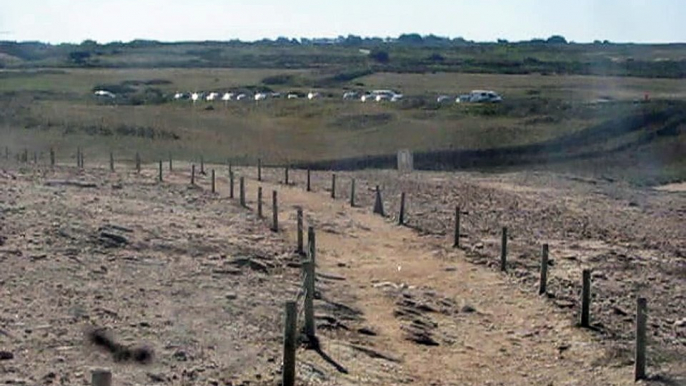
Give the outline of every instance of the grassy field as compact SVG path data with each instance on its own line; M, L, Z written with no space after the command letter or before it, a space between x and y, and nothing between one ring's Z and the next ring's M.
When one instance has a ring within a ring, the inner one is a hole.
M89 149L89 156L104 159L113 150L121 159L132 159L138 151L146 160L153 161L173 155L181 159L197 159L201 154L214 161L254 162L258 157L269 163L290 163L392 154L403 147L419 152L505 148L540 143L640 111L642 107L632 102L648 94L654 99L679 101L685 97L686 80L670 80L584 76L501 75L491 74L409 74L379 73L358 78L343 84L317 90L334 97L316 101L275 99L262 102L201 103L175 102L134 105L103 103L92 98L92 89L98 85L156 81L153 87L166 95L178 91L242 89L248 87L268 87L261 81L275 75L291 75L306 82L327 75L317 70L208 69L61 69L45 71L4 71L0 84L0 140L12 149L30 148L45 152L50 146L57 148L59 157L72 157L77 146ZM476 88L494 89L505 95L505 102L496 106L437 105L435 97L441 94L455 95ZM366 103L340 100L343 88L393 88L407 95L402 103ZM275 92L309 91L309 86L269 85ZM664 170L670 170L669 179L678 179L682 169L667 162ZM616 99L616 103L595 104L591 102L600 97Z

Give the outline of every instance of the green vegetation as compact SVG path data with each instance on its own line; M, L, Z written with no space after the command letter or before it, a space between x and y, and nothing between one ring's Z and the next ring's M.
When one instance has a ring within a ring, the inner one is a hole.
M210 161L252 162L258 157L270 163L308 163L327 167L370 166L392 166L394 153L401 148L411 148L418 156L416 165L427 168L459 168L546 167L615 176L639 183L656 183L686 178L684 120L680 112L686 93L686 81L680 73L686 54L686 45L662 45L572 44L559 37L520 43L501 42L484 44L411 34L389 41L349 37L331 44L283 39L253 43L229 42L167 43L139 41L101 45L91 41L76 45L49 46L38 43L0 43L0 63L7 68L0 72L0 143L14 149L30 148L45 152L49 146L57 148L59 157L71 156L77 146L86 148L91 158L105 158L111 149L125 160L139 152L150 162L172 154L178 158L192 159L202 154ZM301 96L315 90L326 98L316 101L276 99L263 101L197 102L172 100L177 91L297 93ZM340 98L345 90L395 89L406 96L398 103L364 103ZM504 103L492 105L454 104L454 96L475 89L493 89L504 96ZM96 98L92 93L101 88L115 93L117 98ZM438 103L437 95L450 95L449 103Z

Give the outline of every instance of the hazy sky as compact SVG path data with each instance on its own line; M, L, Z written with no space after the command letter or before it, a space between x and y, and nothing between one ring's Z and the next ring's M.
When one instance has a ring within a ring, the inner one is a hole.
M578 42L608 39L617 42L686 42L686 24L681 20L686 13L686 0L395 0L57 0L0 0L0 40L37 40L47 42L80 42L86 39L93 39L99 42L128 41L139 38L167 41L190 40L254 40L266 37L331 37L350 34L387 37L411 32L463 38L479 41L493 41L500 37L510 40L525 40L559 34Z

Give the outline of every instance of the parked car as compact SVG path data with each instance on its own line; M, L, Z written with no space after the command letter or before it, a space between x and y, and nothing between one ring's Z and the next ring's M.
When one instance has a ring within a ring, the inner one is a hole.
M497 103L502 102L502 97L494 91L486 90L473 90L468 94L464 94L457 97L456 102L459 103Z

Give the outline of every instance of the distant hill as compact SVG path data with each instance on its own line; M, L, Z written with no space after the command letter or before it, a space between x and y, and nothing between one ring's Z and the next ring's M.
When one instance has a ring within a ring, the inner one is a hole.
M499 41L483 43L468 41L461 38L451 39L431 35L405 34L395 38L366 38L352 36L329 39L266 39L254 42L229 41L179 42L169 43L143 40L102 44L92 41L85 41L80 44L62 44L54 45L37 42L0 41L0 69L64 67L99 68L154 68L167 67L190 68L254 68L342 70L347 68L362 69L369 72L410 72L415 73L438 72L494 73L515 74L568 74L671 78L686 77L686 44L618 44L605 41L588 44L571 43L561 36L518 42Z

